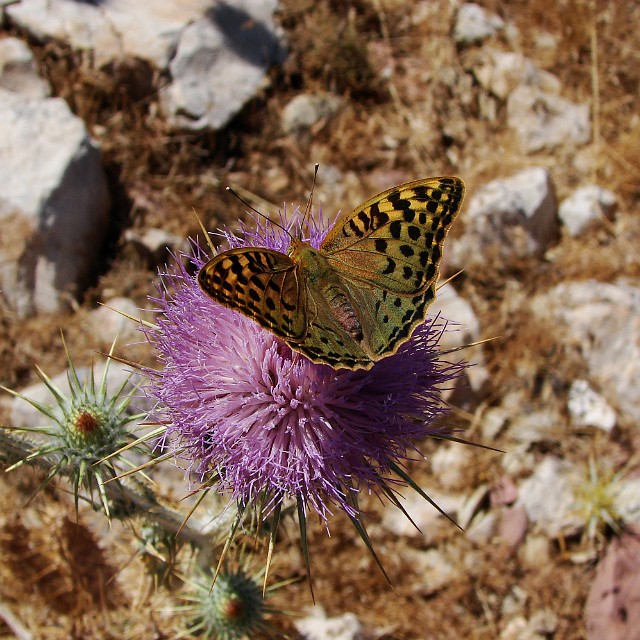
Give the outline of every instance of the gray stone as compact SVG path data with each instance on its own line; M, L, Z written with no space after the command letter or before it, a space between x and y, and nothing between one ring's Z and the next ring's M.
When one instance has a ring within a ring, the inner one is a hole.
M0 183L4 186L0 195L0 222L3 232L0 238L0 287L19 316L23 317L35 311L52 312L59 310L65 302L64 297L74 295L81 289L87 274L92 271L106 230L110 199L99 150L89 136L81 119L71 113L66 102L58 97L32 101L0 89Z
M487 39L505 26L504 21L496 14L490 12L481 6L475 3L465 3L460 6L458 12L454 29L454 39L457 44L467 45L477 43Z
M530 569L537 569L541 566L547 565L551 560L551 542L547 536L542 534L528 534L523 544L518 551L518 557L523 566Z
M126 230L123 238L136 249L137 252L147 260L149 266L154 267L160 264L166 264L170 257L170 252L178 253L182 252L187 254L189 247L188 242L183 238L162 229L152 228L144 230L142 233L132 230Z
M414 581L414 588L423 596L429 596L436 593L451 583L460 578L461 574L461 568L459 563L455 563L448 559L443 551L439 548L435 548L424 551L409 550L406 558L419 576L419 580Z
M591 280L587 281L563 283L534 298L531 302L532 312L549 326L553 326L562 344L568 349L577 349L582 355L588 370L588 378L618 412L618 417L637 424L640 420L640 386L637 382L640 378L640 288L622 280L615 283L605 283Z
M126 316L137 318L141 317L141 311L133 301L127 298L118 297L107 300L104 306L100 306L89 314L86 326L90 328L98 344L109 345L117 338L118 344L125 344L129 342L138 342L142 337L138 323Z
M470 495L466 495L458 512L456 520L461 528L466 529L477 514L481 513L483 505L486 501L489 489L488 485L482 484L475 489Z
M432 472L438 479L438 485L447 489L461 488L464 484L466 479L465 472L468 468L471 462L472 454L470 447L457 443L446 443L438 447L431 458L431 464Z
M286 134L295 133L299 133L310 128L323 119L329 119L335 115L340 108L342 101L338 96L328 95L314 95L302 94L293 98L285 107L282 114L282 129Z
M480 426L483 442L489 442L495 439L503 429L509 418L509 414L504 408L498 407L494 407L488 409L482 416Z
M306 617L294 621L295 627L305 640L362 640L362 627L356 616L352 613L346 613L336 617L328 618L321 607L315 605Z
M636 477L622 477L617 480L613 500L613 506L615 511L625 524L640 524L640 478Z
M467 346L478 339L480 331L480 323L472 307L467 301L460 297L451 283L447 283L438 288L436 300L429 308L429 317L439 317L439 321L446 324L447 330L443 333L439 343L442 352L455 351L471 365L465 373L471 388L475 391L479 390L489 378L489 374L485 366L485 359L482 345Z
M513 416L508 432L509 437L516 442L531 444L547 441L554 441L558 439L558 426L561 422L560 417L553 409L545 407L539 410L525 410Z
M614 211L617 203L616 197L611 191L595 185L588 185L578 189L570 196L561 202L558 213L560 219L571 237L575 237L581 235L590 227L604 217L610 217Z
M518 86L525 86L542 91L546 93L558 94L561 89L561 82L558 77L537 67L533 62L520 53L503 51L483 48L473 60L471 70L480 85L487 91L504 101Z
M452 526L429 502L415 492L407 492L407 497L399 496L400 503L411 519L410 521L403 512L390 503L386 506L381 523L386 530L391 532L396 536L402 536L419 539L425 544L431 544L436 538L442 524L446 526ZM446 513L455 520L464 503L464 497L460 495L448 494L432 491L430 489L426 491L430 498Z
M568 465L556 458L548 456L542 461L532 475L520 484L516 506L523 506L530 522L538 526L543 532L552 537L574 533L584 524L576 510L577 502L571 477L571 470Z
M175 56L170 64L172 82L160 92L161 105L172 125L193 130L218 129L227 124L267 81L266 73L269 67L283 59L284 51L275 30L272 15L277 6L277 0L240 0L232 5L225 3L216 4L205 16L191 23L182 31Z
M506 264L525 257L542 255L558 232L555 192L548 170L541 168L531 168L505 179L494 180L480 189L470 198L465 214L466 225L463 234L449 243L448 256L454 267L469 269L482 267L488 256Z
M44 98L50 95L51 89L47 81L39 76L32 52L22 40L12 37L0 39L0 88L19 94L27 98Z
M519 136L523 150L527 153L531 153L564 145L579 146L587 143L591 135L589 106L585 104L575 104L555 94L541 91L527 86L519 86L510 93L507 102L507 123Z
M572 419L573 424L580 427L593 427L601 429L607 432L611 432L615 425L617 420L615 411L609 404L604 397L597 393L591 388L586 380L575 380L572 384L569 391L568 398L567 407Z
M182 0L178 2L140 2L136 0L119 0L80 2L73 0L22 0L6 10L11 22L40 40L55 39L69 44L72 48L91 51L98 67L125 57L138 58L149 61L162 70L166 68L185 26L202 16L211 6L211 0Z

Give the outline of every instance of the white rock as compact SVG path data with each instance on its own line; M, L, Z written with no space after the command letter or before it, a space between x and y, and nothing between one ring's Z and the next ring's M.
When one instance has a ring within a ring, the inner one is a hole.
M564 534L573 533L578 530L583 523L576 511L577 502L571 477L571 472L568 466L556 458L549 456L542 461L532 475L521 483L518 490L518 499L515 506L524 506L530 522L536 525L550 537L554 537Z
M640 422L640 309L640 288L622 280L612 284L592 280L559 284L544 294L536 296L531 302L531 311L547 325L553 327L567 349L579 349L588 369L588 377L618 412L618 419L623 417L633 423Z
M519 443L508 447L505 453L500 459L500 463L505 473L515 477L531 471L535 468L535 456L530 450L530 443Z
M558 619L557 614L550 609L546 608L542 609L539 609L532 614L529 621L529 625L532 630L542 636L542 638L546 638L554 634L558 625Z
M436 548L422 551L409 550L408 558L419 577L413 584L417 591L424 596L432 595L460 577L461 571L459 563L453 564L440 549Z
M170 122L175 126L196 130L222 128L267 81L266 72L270 66L283 59L283 51L273 24L272 15L277 6L277 0L239 0L233 4L218 3L203 17L191 23L182 31L175 56L169 65L173 82L160 92L161 105Z
M531 569L537 569L541 566L544 566L551 561L551 542L547 536L540 534L529 534L525 539L524 544L518 549L518 557L524 566Z
M523 411L513 416L508 432L509 437L515 441L530 444L537 443L549 440L557 440L558 426L561 422L560 418L553 409L545 408L538 410L533 410Z
M618 486L613 499L614 508L624 522L628 524L635 524L640 523L640 478L636 477L623 477L618 480Z
M78 2L74 0L22 0L6 10L11 22L40 40L54 39L69 43L72 48L92 51L98 67L118 59L128 57L145 59L163 71L166 67L175 50L181 33L185 26L204 15L211 7L211 0L181 0L177 2L141 2L137 0L110 0L106 2Z
M441 446L437 449L431 458L431 463L432 473L438 477L438 485L448 489L455 488L459 488L465 482L465 472L470 464L472 455L470 447L462 445L458 443L449 443Z
M428 501L416 493L411 492L405 497L399 496L400 503L411 519L411 522L402 511L392 504L386 506L381 523L383 527L395 535L421 539L427 545L435 539L441 525L452 526ZM435 503L446 513L455 520L459 511L464 503L464 497L459 495L437 493L428 488L423 489Z
M468 269L482 267L488 255L507 263L528 256L542 254L557 233L558 227L555 193L549 172L543 168L531 168L505 179L494 180L480 189L470 198L465 214L466 225L462 236L451 241L448 250L449 259L455 267Z
M504 101L517 86L525 86L549 93L559 93L562 86L560 79L556 76L539 68L530 60L520 53L503 51L483 48L473 62L472 71L481 86Z
M509 620L502 630L499 636L500 640L532 640L532 639L528 632L528 626L526 618L522 616L516 616Z
M521 587L516 584L511 589L509 593L505 596L501 606L501 614L503 617L512 616L517 613L521 613L523 611L529 597L526 591Z
M82 120L71 113L66 102L61 99L27 100L12 93L0 90L0 182L3 186L0 196L0 224L3 231L0 237L0 286L19 316L23 317L35 311L54 312L63 305L59 294L72 295L83 285L82 281L91 270L99 252L106 227L110 200L99 151L88 135Z
M599 221L604 217L609 217L613 212L617 203L616 197L610 190L594 185L589 185L578 189L570 196L561 202L558 213L560 219L571 237L575 237L580 235L595 223Z
M589 106L585 104L575 104L555 94L541 91L525 86L520 86L510 93L507 102L507 124L518 133L524 152L530 153L563 145L579 146L587 143L591 135Z
M39 76L32 52L22 40L12 37L0 39L0 87L28 98L44 98L49 96L51 92L50 86L47 81Z
M284 107L281 120L282 124L282 128L285 133L298 133L310 128L322 119L327 119L333 117L338 111L343 101L338 96L328 95L316 95L302 94L295 97Z
M454 39L456 43L466 45L480 42L493 35L505 26L504 21L496 14L489 12L481 6L475 3L465 3L459 8L454 29Z
M139 324L127 317L139 318L142 312L132 300L122 297L118 297L107 300L104 306L100 306L89 314L88 323L97 341L101 344L110 344L117 338L117 345L143 340L142 334L139 329Z
M475 340L479 337L480 329L480 323L471 305L458 294L450 282L438 288L436 298L429 308L429 316L439 316L444 320L451 321L450 330L444 333L440 341L440 345L447 349L458 347Z
M464 348L457 354L471 365L465 372L471 387L474 391L478 391L489 378L489 374L485 366L485 359L482 345L470 347L466 346L478 339L480 331L480 323L472 307L467 301L460 297L450 282L438 288L436 299L429 308L429 317L439 316L442 321L447 321L447 329L442 335L439 344L442 351ZM450 358L455 359L453 354Z
M457 521L461 528L466 529L470 524L475 516L480 513L483 504L487 502L489 487L487 484L482 484L475 489L472 494L468 495L464 500L463 503L458 512Z
M352 613L346 613L340 616L327 618L325 613L322 607L316 606L311 609L310 615L294 622L295 627L305 640L361 640L362 636L362 627L356 616Z
M486 410L481 419L480 425L482 437L482 442L486 443L492 441L499 435L509 418L508 412L503 407L494 407Z
M617 420L615 411L609 404L604 397L594 391L589 385L587 381L579 379L573 382L569 390L567 407L573 422L577 426L584 427L586 426L599 428L607 432L611 432L615 425Z
M162 229L150 228L141 233L135 231L130 229L125 231L124 238L127 242L134 246L139 253L146 258L150 266L154 267L160 264L166 264L170 257L170 252L180 252L187 253L189 248L188 242L183 238Z
M498 523L498 517L497 513L493 511L479 513L472 521L466 531L467 538L477 544L485 544L491 541L495 534Z

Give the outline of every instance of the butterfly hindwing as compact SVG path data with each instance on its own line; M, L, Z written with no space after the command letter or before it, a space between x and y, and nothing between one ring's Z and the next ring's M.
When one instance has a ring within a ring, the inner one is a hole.
M257 248L236 248L217 255L201 268L198 274L198 282L203 291L218 302L247 316L285 340L299 340L306 335L307 328L305 290L301 285L297 265L286 255L273 250Z

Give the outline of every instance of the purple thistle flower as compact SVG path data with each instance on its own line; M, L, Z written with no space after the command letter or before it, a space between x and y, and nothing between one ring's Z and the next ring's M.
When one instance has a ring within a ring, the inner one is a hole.
M157 400L158 418L167 425L167 436L176 441L182 457L191 461L190 469L203 481L215 476L218 490L229 493L243 505L253 505L265 498L274 510L287 498L297 499L299 510L314 509L326 523L335 504L358 522L357 494L367 490L395 501L386 474L393 471L401 477L394 482L414 484L402 470L407 460L418 452L415 443L430 435L447 436L449 431L434 427L434 420L447 412L439 393L460 375L466 365L439 360L438 341L447 324L438 318L428 319L394 355L379 361L368 371L339 369L313 363L252 320L211 300L199 287L195 277L180 263L162 276L162 288L157 299L157 326L145 331L160 356L161 370L149 370L149 394ZM267 221L256 221L256 229L242 228L242 234L221 233L227 248L253 246L286 252L291 238L283 229ZM307 222L308 242L318 248L329 230L320 214ZM302 220L297 209L291 217L283 213L280 223L295 236ZM199 270L209 258L196 242L192 265Z

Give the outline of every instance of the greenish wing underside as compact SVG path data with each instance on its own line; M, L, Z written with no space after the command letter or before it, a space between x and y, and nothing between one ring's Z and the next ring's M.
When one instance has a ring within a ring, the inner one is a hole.
M303 338L307 332L305 289L300 284L297 266L287 255L269 249L251 248L239 248L227 251L211 259L198 273L198 282L203 291L219 303L244 314L283 339L297 341Z

